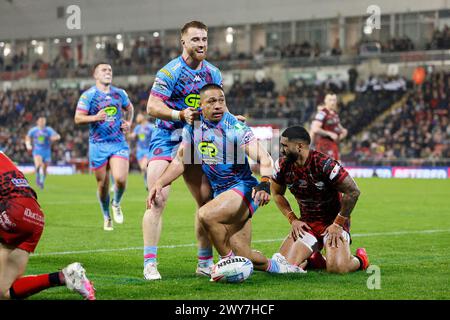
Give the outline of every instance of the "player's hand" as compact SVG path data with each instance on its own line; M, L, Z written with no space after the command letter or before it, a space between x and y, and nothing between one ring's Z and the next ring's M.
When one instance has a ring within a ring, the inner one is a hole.
M341 133L339 135L339 140L342 140L346 138L348 134L348 130L347 129L343 129Z
M96 121L105 121L107 116L107 115L104 109L101 109L95 116Z
M334 141L338 141L339 137L339 135L333 132L328 132L328 136Z
M270 201L270 194L263 190L257 191L253 187L252 196L252 197L254 200L258 205L259 206L263 206L269 203Z
M158 205L159 203L159 199L161 199L162 195L161 197L162 186L159 184L155 184L153 188L150 189L147 199L147 209L149 209L154 205Z
M235 115L236 119L240 121L245 123L246 121L246 117L242 115L236 115L236 117Z
M291 225L292 227L291 231L291 235L295 242L299 237L300 237L304 235L309 230L311 230L311 227L306 223L299 220L293 220Z
M129 132L131 127L131 123L129 121L123 120L121 124L121 129L124 134L128 133Z
M199 115L200 115L199 111L192 107L190 107L181 111L180 116L181 120L191 125L193 124L194 120L195 120L199 119Z
M345 241L342 235L343 228L336 224L334 223L327 227L327 228L323 234L321 235L324 236L328 234L328 237L326 245L331 246L329 247L334 247L338 248L338 242L339 238L343 243Z

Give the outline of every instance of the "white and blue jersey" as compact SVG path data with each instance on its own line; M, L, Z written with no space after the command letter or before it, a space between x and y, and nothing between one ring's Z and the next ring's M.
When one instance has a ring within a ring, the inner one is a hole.
M149 151L150 143L152 136L152 134L154 127L151 123L148 123L144 125L137 125L133 131L133 132L136 136L137 141L136 146L136 156L138 161L145 157L149 158Z
M33 156L41 156L44 162L51 162L51 137L57 135L57 132L52 128L47 126L42 129L37 126L35 126L28 131L27 136L30 137L32 144L32 152Z
M202 87L207 84L216 84L222 86L222 77L220 72L215 66L204 60L199 70L194 70L189 67L180 55L158 71L150 94L163 100L168 107L175 110L183 110L189 107L198 108L200 99L199 92ZM181 132L176 129L182 129L185 123L181 121L174 121L157 119L155 123L156 129L152 139L150 151L152 160L162 159L167 160L172 160L176 153L176 150L181 140Z
M240 194L248 206L251 214L255 212L258 206L252 199L252 188L259 183L252 174L244 148L249 143L256 139L251 129L245 124L239 121L231 114L226 112L220 122L216 123L210 122L205 119L201 116L201 126L194 128L186 124L183 131L184 159L189 161L193 152L195 160L202 164L202 168L209 181L214 193L214 197L228 190L232 190Z
M108 93L100 91L96 86L93 86L82 93L77 105L77 112L81 112L90 115L96 115L100 110L104 109L107 115L106 120L90 123L89 128L89 140L90 146L89 150L90 164L91 168L95 170L105 165L110 157L115 156L129 160L129 148L124 134L121 129L123 111L127 110L131 107L131 103L126 92L122 89L111 86Z

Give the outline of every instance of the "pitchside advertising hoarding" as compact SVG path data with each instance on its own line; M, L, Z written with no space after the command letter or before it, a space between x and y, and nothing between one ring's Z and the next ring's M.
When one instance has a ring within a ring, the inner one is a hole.
M379 167L362 167L354 166L356 167L348 166L350 167L345 167L352 177L357 178L369 178L373 177L386 178L400 178L423 179L448 179L450 176L450 167L405 167L395 166L391 167L387 166Z

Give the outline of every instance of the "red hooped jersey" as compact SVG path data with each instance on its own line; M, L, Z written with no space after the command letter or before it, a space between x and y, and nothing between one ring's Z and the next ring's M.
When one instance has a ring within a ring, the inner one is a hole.
M0 151L0 201L8 200L15 198L33 198L37 200L37 196L33 189L30 186L27 180L22 173L14 164L4 153Z
M310 150L308 157L304 165L300 167L296 163L288 162L283 158L276 161L273 179L277 184L286 186L295 197L299 205L301 213L301 220L307 222L315 222L319 221L327 224L331 224L341 209L341 197L336 185L343 181L349 174L339 162L328 156L314 150Z
M324 130L333 132L337 134L341 134L342 131L340 127L340 119L337 113L333 111L326 108L323 108L323 109L317 112L314 118L314 121L319 121L322 123L322 127L320 127ZM318 134L315 143L316 143L321 139L325 139L332 140L328 137L324 137Z

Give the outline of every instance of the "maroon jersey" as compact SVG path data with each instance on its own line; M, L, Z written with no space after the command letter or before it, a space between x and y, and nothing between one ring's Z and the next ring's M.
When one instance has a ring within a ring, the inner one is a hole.
M341 182L348 176L348 172L337 161L330 157L311 149L304 166L300 167L297 164L288 162L283 158L276 161L273 180L278 184L287 186L290 191L295 197L299 205L301 213L300 221L309 222L321 222L327 225L331 224L341 209L341 200L340 193L336 190L336 185Z
M319 121L322 123L322 127L320 127L324 130L333 132L339 135L342 131L340 128L340 120L338 114L335 112L326 108L321 109L323 110L318 111L314 118L314 121ZM325 139L331 141L332 141L329 137L325 137L321 135L317 135L315 141L316 145L321 139Z
M33 189L30 186L23 174L6 155L2 152L0 152L0 201L9 200L15 198L33 198L37 200L37 196Z

